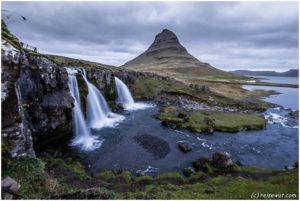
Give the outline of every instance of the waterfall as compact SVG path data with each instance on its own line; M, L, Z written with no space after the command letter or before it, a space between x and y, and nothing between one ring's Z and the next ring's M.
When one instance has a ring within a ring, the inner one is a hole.
M72 110L73 128L74 133L75 135L73 140L72 141L72 145L79 146L84 150L88 151L93 150L100 147L103 141L99 140L94 136L92 136L84 118L84 116L81 109L80 102L80 96L76 75L77 71L76 70L68 69L67 67L68 77L68 83L71 94L73 96L74 100L74 106Z
M91 83L87 79L85 70L83 68L83 77L86 83L88 88L87 105L88 110L87 113L87 121L90 127L95 129L99 129L103 127L112 127L124 119L124 117L120 115L113 113L108 106L108 105L105 99L99 90Z
M122 104L125 108L129 108L130 106L134 104L134 100L128 88L119 78L115 77L116 88L117 90L118 98L117 102Z
M151 105L143 103L136 103L133 98L131 94L129 89L124 82L122 82L119 78L115 77L115 81L117 92L118 97L117 98L117 103L122 105L122 108L123 106L125 110L134 110L143 109L148 107L152 107Z

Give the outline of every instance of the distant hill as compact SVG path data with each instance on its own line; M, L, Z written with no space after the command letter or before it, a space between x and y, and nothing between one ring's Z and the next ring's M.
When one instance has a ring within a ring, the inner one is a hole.
M166 76L170 76L178 79L186 81L191 77L198 78L202 76L212 76L216 75L235 76L228 72L223 71L214 67L207 63L202 62L190 54L188 52L185 47L182 46L177 37L171 30L164 29L161 33L157 34L154 41L146 51L137 57L132 60L125 63L122 67L138 71L146 72L150 72Z
M235 75L250 76L273 76L290 77L298 77L299 75L299 70L297 69L291 69L285 72L267 71L257 71L245 70L241 70L229 71L232 73L237 74Z

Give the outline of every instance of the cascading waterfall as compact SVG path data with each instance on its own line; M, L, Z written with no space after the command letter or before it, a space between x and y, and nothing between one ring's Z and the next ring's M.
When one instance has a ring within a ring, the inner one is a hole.
M143 109L149 107L151 107L151 105L143 103L136 103L133 98L131 94L129 89L124 82L122 82L119 78L115 77L115 82L118 96L117 101L117 102L123 106L125 110L134 110Z
M115 77L116 89L117 89L118 99L117 101L122 104L123 104L124 107L127 108L134 104L135 103L133 98L128 88L119 78Z
M103 141L97 139L97 137L91 135L88 127L84 118L80 105L80 96L76 75L77 71L72 69L67 68L68 76L68 83L71 94L73 96L74 100L74 106L72 110L73 116L72 114L73 122L73 130L75 134L75 136L73 140L72 141L72 145L79 146L84 150L88 151L93 150L100 147Z
M91 128L98 129L102 128L103 127L112 127L116 125L116 124L124 119L124 117L115 113L111 112L105 99L101 93L93 84L88 81L85 70L83 68L83 77L86 83L88 88L87 107L88 108L87 115L87 120L88 124Z

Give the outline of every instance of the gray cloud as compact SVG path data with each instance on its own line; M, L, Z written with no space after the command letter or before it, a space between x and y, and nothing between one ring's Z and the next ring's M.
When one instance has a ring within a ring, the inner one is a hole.
M226 70L237 69L273 69L282 71L291 68L298 68L298 2L169 2L2 2L2 8L24 16L29 20L25 21L8 19L8 27L23 41L37 47L42 52L62 55L95 61L107 64L120 65L140 54L152 43L156 34L160 32L163 28L167 28L175 32L188 51L200 60ZM14 14L14 18L18 18L17 14Z

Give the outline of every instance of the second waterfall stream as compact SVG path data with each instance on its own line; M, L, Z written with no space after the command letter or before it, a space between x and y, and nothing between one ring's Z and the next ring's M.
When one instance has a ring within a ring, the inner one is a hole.
M136 110L143 109L149 107L151 107L151 105L143 103L136 103L133 98L131 94L129 89L124 82L119 79L120 78L115 77L115 81L118 98L117 96L117 103L122 105L122 107L126 110Z
M116 123L120 122L120 121L124 120L124 116L113 113L110 109L105 99L101 93L93 84L88 81L85 70L83 70L83 77L86 83L88 88L87 105L87 121L89 126L94 129L100 129L104 127L112 127L116 125Z

